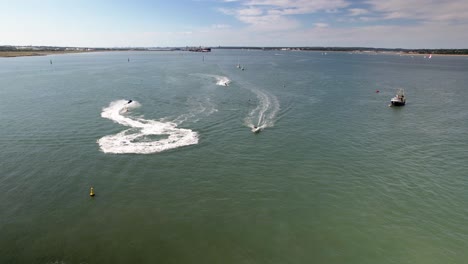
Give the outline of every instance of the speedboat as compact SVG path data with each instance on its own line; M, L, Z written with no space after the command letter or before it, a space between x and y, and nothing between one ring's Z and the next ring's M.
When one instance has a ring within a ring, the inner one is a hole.
M406 96L405 98L404 90L399 88L395 96L391 100L391 106L401 106L405 105L406 101Z

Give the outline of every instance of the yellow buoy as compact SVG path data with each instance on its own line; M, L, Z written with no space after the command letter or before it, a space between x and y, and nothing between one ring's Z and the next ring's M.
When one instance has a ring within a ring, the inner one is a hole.
M92 197L96 196L95 195L93 187L91 187L90 192L90 196Z

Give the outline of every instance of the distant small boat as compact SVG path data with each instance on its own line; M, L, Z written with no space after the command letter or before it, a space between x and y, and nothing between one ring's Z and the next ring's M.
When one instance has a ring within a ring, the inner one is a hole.
M403 89L398 89L397 92L396 96L391 99L391 106L404 106L406 102L406 98Z
M211 48L194 47L192 48L188 48L188 51L193 52L211 52Z
M428 58L431 59L432 58L432 54L430 54Z

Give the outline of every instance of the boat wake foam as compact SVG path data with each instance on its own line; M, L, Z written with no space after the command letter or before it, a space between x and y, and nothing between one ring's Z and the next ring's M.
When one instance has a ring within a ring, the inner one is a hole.
M228 77L224 76L215 75L209 74L195 74L202 77L207 77L212 78L216 80L216 85L223 86L229 86L229 85L231 81Z
M230 82L230 79L229 78L224 76L220 76L214 75L213 77L217 80L216 84L222 86L228 86Z
M100 138L97 142L104 153L127 154L125 153L144 154L149 154L161 152L166 150L173 149L198 143L198 134L190 129L177 128L177 123L166 121L147 120L142 118L133 118L126 115L125 113L140 106L139 102L133 101L129 104L127 100L119 100L111 102L109 106L102 109L101 117L109 119L117 123L130 128L113 135L108 135Z
M259 104L251 111L249 113L245 119L245 124L252 129L253 132L261 130L265 128L274 126L275 119L280 107L277 97L271 94L266 91L259 89L248 89L256 94Z
M179 125L186 121L190 120L190 122L195 123L199 121L199 116L208 116L218 111L214 103L212 103L210 97L202 98L197 98L191 97L187 99L187 103L190 107L190 111L179 116L175 118L172 122Z

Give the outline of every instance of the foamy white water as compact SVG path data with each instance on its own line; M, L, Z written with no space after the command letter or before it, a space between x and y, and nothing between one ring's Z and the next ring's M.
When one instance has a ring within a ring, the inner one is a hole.
M212 78L216 80L216 85L223 86L229 86L229 85L231 81L228 77L224 76L209 74L193 74L199 76Z
M97 142L104 153L109 153L122 154L126 153L145 154L155 153L184 146L192 145L198 143L198 134L190 129L177 128L177 124L173 122L165 122L153 120L148 120L141 118L133 118L128 115L131 110L141 106L138 102L134 101L130 103L125 100L112 101L109 106L103 109L101 116L120 124L130 128L116 134L102 137ZM155 136L162 136L159 138L155 138Z
M216 84L222 86L228 86L230 82L230 79L228 77L222 76L213 75L213 77L217 80Z

